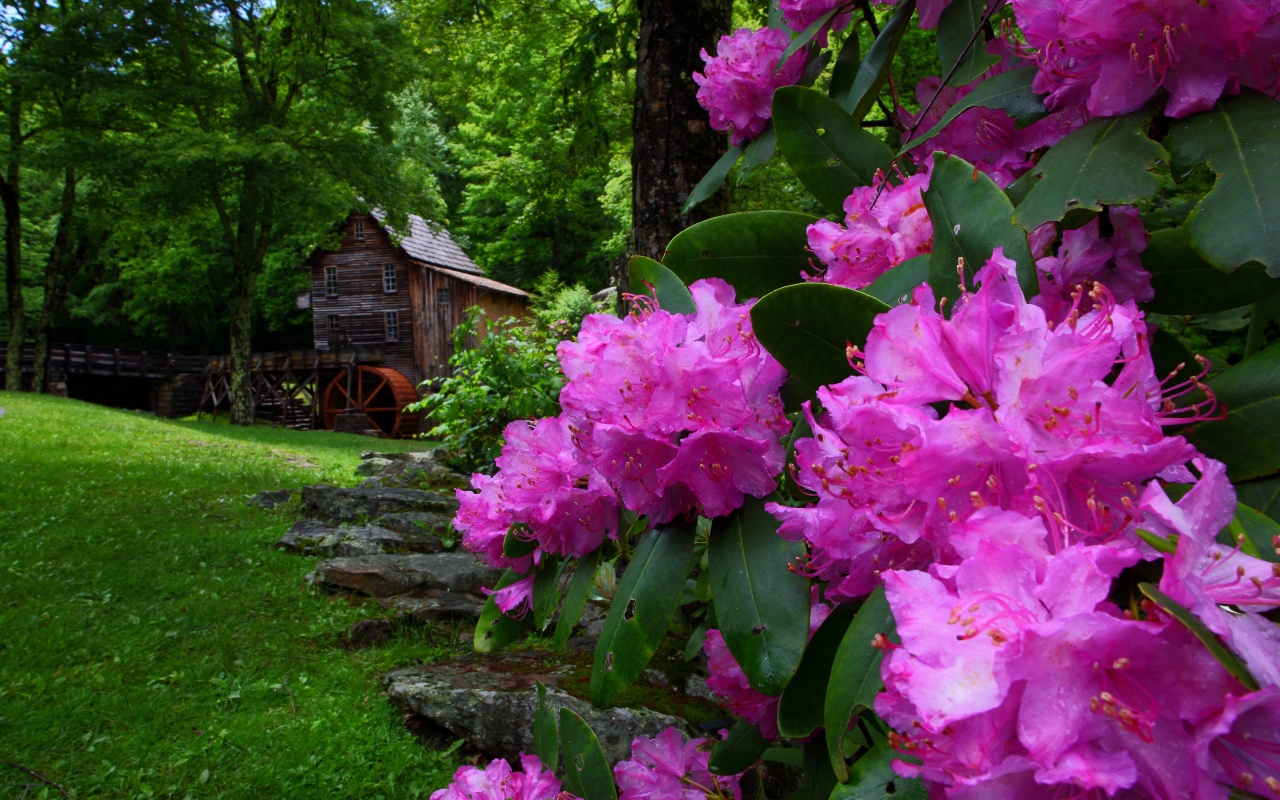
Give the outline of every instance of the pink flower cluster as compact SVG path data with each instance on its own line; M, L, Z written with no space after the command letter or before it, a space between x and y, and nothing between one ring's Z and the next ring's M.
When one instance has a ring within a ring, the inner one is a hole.
M1029 47L1034 50L1039 72L1032 88L1047 95L1048 107L1056 109L1083 103L1093 116L1114 116L1139 109L1162 88L1169 94L1164 113L1177 118L1210 109L1224 92L1234 93L1243 85L1280 97L1280 3L1275 0L1216 0L1202 3L1164 0L1013 0L1014 14Z
M824 219L809 226L807 230L809 247L825 267L821 281L860 290L899 263L931 251L933 228L923 202L922 193L928 187L929 175L920 173L903 180L897 185L890 184L881 192L879 188L889 180L881 173L872 186L855 188L844 204L845 224L841 225Z
M606 314L586 317L577 341L561 343L557 354L567 381L561 395L561 416L508 425L496 475L473 474L471 491L457 491L460 508L454 520L466 547L492 566L528 573L543 554L581 557L597 549L606 537L616 537L620 503L659 524L683 514L726 515L741 505L746 494L762 497L774 489L785 458L779 437L791 429L777 394L786 372L753 338L749 313L751 303L736 304L731 286L713 278L690 286L697 312L688 316L651 306L621 319ZM505 612L520 612L531 601L531 576L497 592L497 602ZM503 554L504 539L510 531L538 546L529 554L512 559Z
M614 768L615 780L620 791L619 800L721 800L728 797L740 797L738 776L712 775L708 767L712 740L701 738L685 741L676 728L668 728L653 738L639 737L632 742L632 759L617 763Z
M1038 270L1040 292L1034 302L1045 310L1048 319L1056 322L1065 318L1076 304L1077 287L1098 283L1105 287L1115 302L1121 303L1130 300L1140 303L1154 299L1150 273L1142 266L1140 254L1146 249L1149 239L1137 208L1129 206L1110 206L1100 215L1081 227L1063 232L1056 256L1049 253L1058 233L1054 223L1046 223L1028 237ZM1105 219L1108 235L1102 234Z
M521 755L521 764L523 771L513 771L506 759L495 759L482 769L474 766L463 766L458 769L450 786L432 793L430 800L577 800L574 795L561 791L561 783L550 770L545 770L537 757L529 755Z
M705 63L705 73L693 72L693 79L698 85L697 100L710 113L710 123L713 130L729 132L732 145L737 146L758 136L764 129L772 114L771 108L774 90L778 87L795 84L799 79L804 68L805 58L803 51L797 51L777 70L778 60L791 42L787 31L765 28L753 31L743 28L719 40L716 56L709 56L704 49L700 55Z
M790 29L798 33L804 31L824 15L842 6L851 8L850 0L778 0L778 7L781 12L783 20ZM849 23L852 17L852 10L837 13L818 35L817 40L822 47L826 47L828 33L843 30Z

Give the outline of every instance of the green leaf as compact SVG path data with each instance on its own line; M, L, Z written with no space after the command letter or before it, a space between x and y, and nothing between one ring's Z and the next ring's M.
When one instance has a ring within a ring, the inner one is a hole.
M877 170L886 168L893 157L893 152L875 136L865 130L835 101L816 90L790 85L775 90L772 109L774 126L782 152L792 170L804 186L832 213L842 214L844 201L855 187L869 185Z
M533 589L532 606L535 630L541 632L546 629L560 601L559 579L563 566L563 561L555 557L549 557L536 567Z
M565 764L565 786L571 793L586 800L618 800L611 768L594 732L578 715L566 708L561 708L559 712L560 742Z
M786 800L827 800L833 790L838 784L836 776L832 771L825 741L819 736L805 743L802 752L803 781L800 789Z
M708 553L717 621L726 644L755 690L768 695L779 695L798 667L808 636L810 601L808 580L790 569L795 559L805 554L803 543L787 541L777 534L778 521L764 509L764 500L748 498L742 508L730 515L713 520Z
M712 197L718 192L734 166L743 155L742 147L735 146L728 149L724 155L716 162L693 189L681 210L681 214L688 214L690 210L702 202Z
M553 772L557 771L560 746L559 741L558 718L556 712L546 705L546 687L539 680L536 684L537 702L533 723L534 741L534 752L546 768Z
M790 378L797 381L811 394L820 386L837 383L854 373L847 360L847 343L862 344L873 326L875 316L887 310L888 306L871 296L845 287L815 283L804 283L779 289L761 298L751 309L752 326L756 339L790 372Z
M553 637L553 645L558 648L563 647L571 634L573 629L581 619L584 612L595 574L601 555L599 549L577 560L576 568L564 593L564 601Z
M844 735L855 712L873 707L875 697L883 685L880 676L880 667L884 653L874 647L873 642L877 634L891 635L896 629L895 622L886 598L883 586L879 586L864 601L843 639L834 660L824 702L824 722L826 741L831 754L831 765L842 781L847 777L846 754L843 750Z
M934 126L902 147L898 155L905 154L940 133L948 124L965 111L975 106L1003 110L1021 127L1031 124L1049 114L1039 96L1031 88L1031 83L1038 71L1035 67L1026 67L1009 71L985 80L946 112Z
M870 48L855 77L851 89L840 104L845 110L850 112L855 121L861 122L874 103L884 83L894 55L914 13L917 0L909 0L899 4L892 18L882 29Z
M517 559L532 553L537 547L537 541L532 536L527 525L519 522L511 525L503 540L503 557Z
M1151 340L1152 355L1157 377L1163 379L1175 371L1182 372L1186 367L1191 367L1195 373L1199 371L1194 355L1176 336L1161 328L1156 330Z
M1234 535L1244 534L1246 545L1251 545L1255 552L1249 554L1273 563L1280 562L1280 556L1277 552L1276 537L1280 535L1280 524L1264 514L1240 502L1237 506L1235 517L1230 529Z
M1235 486L1239 502L1244 504L1275 521L1280 522L1280 477L1269 477L1269 478L1238 483Z
M1227 411L1226 418L1198 423L1187 430L1186 436L1202 453L1227 463L1229 477L1234 482L1270 476L1280 471L1280 343L1266 349L1209 379L1208 384Z
M883 274L861 291L878 299L891 307L910 301L915 288L927 282L930 274L930 255L921 255L900 263Z
M957 263L959 258L964 257L966 274L970 277L988 261L994 249L1001 246L1004 256L1016 262L1019 283L1028 299L1038 293L1038 277L1025 232L1009 221L1014 208L1008 198L990 178L963 159L936 152L929 187L922 195L931 219L934 232L933 248L930 257L930 283L939 298L946 297L953 303L960 296Z
M590 687L591 703L603 707L624 691L646 667L666 633L678 606L693 556L694 525L680 521L651 529L641 541L620 581L596 647Z
M1256 691L1259 686L1244 664L1223 644L1221 640L1200 621L1191 611L1163 593L1150 583L1140 583L1138 588L1145 595L1167 612L1185 625L1206 647L1215 658L1234 676L1250 689Z
M999 58L986 52L984 35L982 29L984 20L988 15L988 0L952 0L941 13L937 28L937 48L943 76L952 75L947 83L951 86L962 86L976 79L986 72ZM950 73L954 65L955 73Z
M771 160L775 150L777 139L772 120L765 129L748 145L739 171L737 184L742 185L753 172Z
M1194 207L1187 224L1192 243L1208 262L1228 273L1249 262L1261 263L1272 277L1280 277L1280 148L1280 103L1248 89L1238 96L1221 100L1213 109L1176 122L1165 141L1176 173L1183 173L1204 162L1219 176L1212 190Z
M719 277L734 285L739 302L761 296L774 289L803 281L801 273L811 267L806 228L818 218L794 212L760 211L726 214L698 223L677 234L669 244L662 262L687 285L701 278Z
M782 736L794 738L806 738L823 724L826 692L836 654L853 619L855 608L853 604L845 603L835 608L815 633L805 650L795 675L782 693L778 708L778 727Z
M474 649L480 653L497 652L532 628L533 616L527 613L519 619L508 616L498 608L493 595L487 598L475 628ZM495 592L529 576L507 570L495 586Z
M1176 550L1176 542L1151 532L1139 528L1135 531L1141 539L1159 552L1167 554L1173 554Z
M1186 227L1154 231L1141 257L1143 265L1152 275L1151 282L1156 297L1143 305L1144 310L1160 314L1179 315L1209 314L1253 304L1280 291L1280 282L1267 276L1264 268L1258 264L1245 265L1228 274L1216 268L1199 256L1192 247Z
M856 29L850 31L841 47L833 68L828 88L829 96L844 108L849 108L845 104L856 77L861 59L859 38Z
M861 756L849 770L849 781L835 787L828 800L926 800L927 796L922 780L904 778L897 775L891 764L899 756L889 745L886 739L878 742Z
M816 19L805 30L794 37L788 46L779 57L775 66L775 72L781 69L790 57L811 42L822 28L827 24L840 8L836 6Z
M1068 211L1083 208L1098 211L1105 204L1129 204L1154 196L1161 187L1161 179L1153 173L1157 161L1169 158L1164 149L1145 134L1152 115L1146 110L1119 117L1096 118L1071 133L1047 151L1033 171L1040 178L1016 209L1013 220L1029 231L1048 221L1060 220Z
M712 749L708 768L711 773L717 775L735 775L746 770L759 761L770 742L760 732L755 724L739 719L733 726L724 740L716 743Z
M661 308L670 312L689 314L696 312L696 307L690 292L686 286L675 273L659 262L643 256L632 256L628 263L628 275L630 291L634 294L651 296L656 298Z

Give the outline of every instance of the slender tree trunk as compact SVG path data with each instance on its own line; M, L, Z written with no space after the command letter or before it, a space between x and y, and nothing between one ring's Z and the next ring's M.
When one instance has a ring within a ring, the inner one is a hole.
M245 176L236 229L235 256L229 302L231 389L231 425L252 425L254 420L255 408L251 369L253 296L257 278L261 272L272 226L270 191L262 187L259 177L250 173Z
M26 336L25 311L22 290L22 234L20 177L21 117L21 98L15 85L11 89L8 125L9 157L4 178L0 182L0 201L3 205L5 217L5 260L7 308L10 322L7 351L5 388L10 391L21 391L22 377L21 366L23 344Z
M722 212L714 198L685 216L679 213L690 192L726 149L726 136L710 129L706 112L696 101L697 87L690 74L703 68L700 50L714 52L719 36L729 33L733 0L638 0L640 22L636 66L636 87L633 109L632 183L633 187L631 253L660 259L672 237L689 224ZM615 276L615 284L626 290L625 262Z
M87 242L82 239L78 243L74 241L74 229L77 183L74 167L67 166L64 171L64 184L62 192L57 226L45 269L44 296L39 323L36 329L32 391L40 393L48 390L50 348L55 324L66 298L70 283L82 265L87 252Z

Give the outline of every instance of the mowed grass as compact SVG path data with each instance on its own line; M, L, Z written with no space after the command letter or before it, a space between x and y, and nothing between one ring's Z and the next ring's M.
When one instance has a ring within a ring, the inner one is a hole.
M448 629L416 629L380 649L347 652L336 639L353 621L377 615L377 607L354 608L308 589L303 578L316 561L275 551L270 546L292 521L289 514L252 509L244 501L260 490L327 482L351 486L361 449L412 449L414 444L327 433L168 420L61 399L0 392L0 576L0 762L0 797L59 797L61 792L13 766L34 770L80 797L354 798L422 796L446 784L456 764L451 753L429 753L409 734L380 691L377 674L398 664L442 658L455 650Z

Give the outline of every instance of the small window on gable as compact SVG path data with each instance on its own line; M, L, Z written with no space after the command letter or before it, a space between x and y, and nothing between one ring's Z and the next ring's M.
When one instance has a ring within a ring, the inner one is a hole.
M364 240L365 237L364 220L356 220L354 224L354 232L356 240Z
M325 294L330 297L339 296L338 287L337 270L336 266L327 266L325 269Z
M384 293L395 293L397 289L395 265L391 263L383 264L383 285Z
M327 317L327 329L330 331L337 331L339 328L339 315L335 314L329 314Z
M449 305L451 301L451 294L450 289L446 288L437 290L437 305Z
M399 312L395 311L384 312L385 340L388 342L399 342Z

